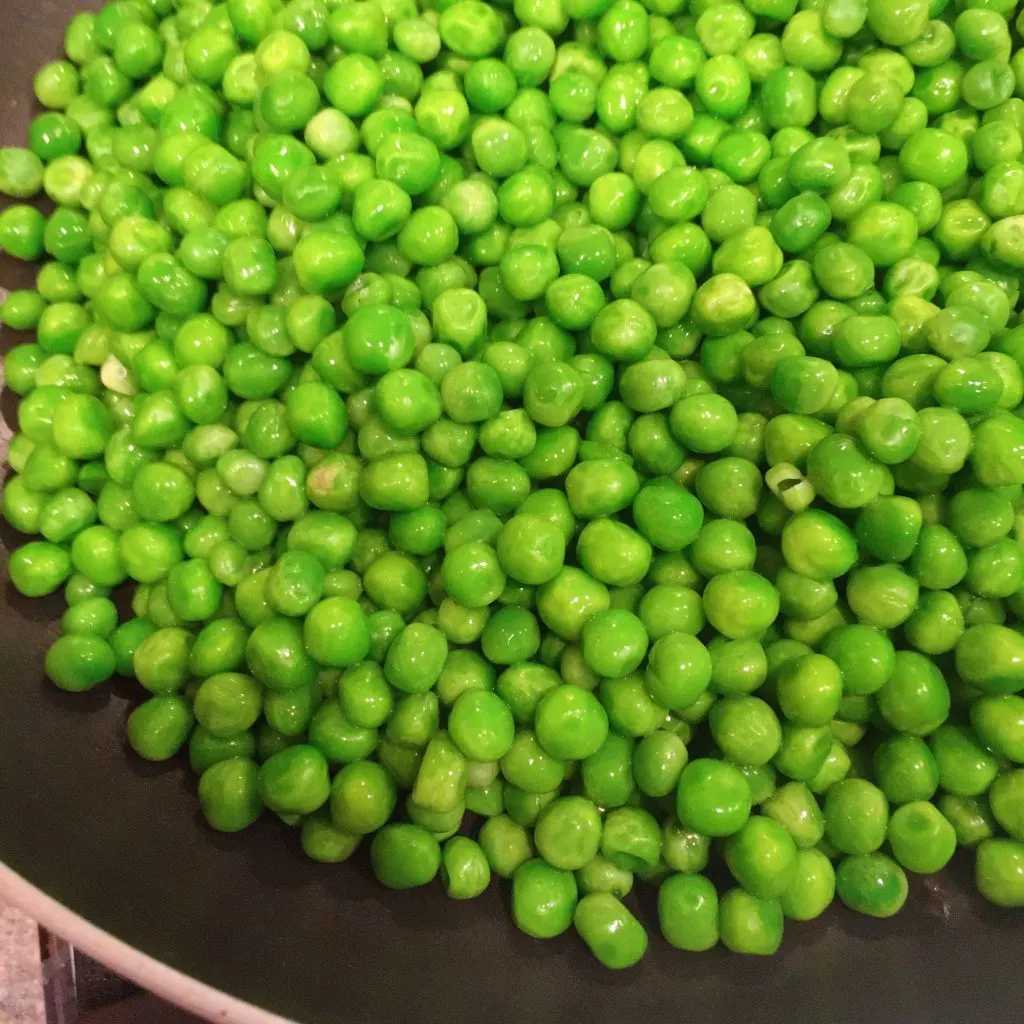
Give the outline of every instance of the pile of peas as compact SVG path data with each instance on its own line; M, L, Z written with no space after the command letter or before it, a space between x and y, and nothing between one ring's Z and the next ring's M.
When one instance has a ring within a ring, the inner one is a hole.
M575 929L602 964L628 968L645 953L647 932L624 902L637 879L657 886L660 930L672 947L773 954L789 921L818 917L834 899L876 918L897 914L908 895L907 873L939 872L960 846L975 851L977 887L994 904L1024 906L1024 326L1017 311L1024 261L1024 50L1014 53L1013 0L541 0L225 0L121 0L71 20L62 59L39 71L28 148L0 148L0 248L40 267L36 289L9 294L0 312L7 329L35 334L5 356L6 385L21 397L2 512L28 541L10 555L10 580L28 597L64 590L68 605L44 668L62 690L87 691L117 674L137 679L141 698L126 720L128 744L151 762L187 753L210 826L235 833L268 813L295 827L310 858L341 863L365 841L377 878L395 890L441 881L456 900L508 879L515 925L537 938ZM721 856L735 885L720 894L703 870ZM130 580L132 617L122 621L110 594ZM50 215L25 202L43 191Z

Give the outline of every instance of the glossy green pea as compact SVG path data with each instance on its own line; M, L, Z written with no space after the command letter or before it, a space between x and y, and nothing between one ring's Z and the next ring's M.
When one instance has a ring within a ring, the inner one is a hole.
M1020 698L1013 694L982 697L971 706L971 723L979 738L997 754L1015 762L1020 761L1020 748L1018 738L1020 706Z
M753 765L766 764L775 756L781 742L781 733L779 723L774 711L763 701L756 697L738 696L717 702L712 708L710 720L712 734L722 753L738 763Z
M897 863L883 854L869 853L848 857L842 861L836 873L836 891L845 904L858 912L877 917L890 917L901 909L907 897L907 879Z
M662 934L671 945L677 948L697 952L712 948L718 941L718 896L713 884L700 875L677 874L670 877L659 887L658 912Z
M200 778L199 789L200 804L207 822L214 828L223 832L236 832L245 829L258 818L263 808L258 789L259 768L255 761L242 755L227 758L207 767Z
M72 692L80 692L90 689L109 678L115 670L115 655L109 644L100 637L90 634L82 635L68 634L57 640L48 650L45 661L45 669L48 677L60 688Z
M715 576L709 583L703 594L704 610L710 622L723 634L733 639L739 639L758 634L768 627L778 614L779 604L778 596L765 579L758 574L747 570L739 570Z
M770 955L776 952L782 940L783 919L782 908L776 900L755 897L738 887L726 893L719 902L719 931L722 943L733 952L761 955Z
M371 848L371 858L375 875L388 888L403 889L424 885L434 878L441 865L441 851L437 841L429 832L419 826L408 824L388 824L375 835Z
M680 821L703 835L716 836L730 835L740 829L750 814L750 791L745 780L737 770L726 763L709 759L698 759L687 765L682 774L677 792L677 812Z
M546 754L541 747L533 732L526 730L519 730L509 750L500 762L502 774L508 782L530 792L548 792L557 787L564 777L565 771L564 763Z
M134 710L128 718L126 729L129 744L138 755L150 761L164 761L173 756L184 745L192 726L193 718L187 703L176 695L162 694L150 698Z
M879 709L886 721L899 723L901 731L917 735L926 735L942 724L948 714L950 701L948 688L940 672L926 658L914 652L897 652L894 672L877 697Z
M589 522L580 534L577 551L582 567L596 579L606 584L617 586L630 586L640 582L650 566L652 550L646 540L635 531L621 523L606 519Z
M647 946L647 936L642 926L617 898L607 893L592 893L580 900L575 910L574 921L577 930L593 953L605 966L615 969L622 969L632 966L643 956Z
M582 647L585 660L598 675L613 678L627 675L639 666L648 649L648 638L641 622L634 614L624 609L606 609L593 614L582 628Z
M797 862L797 850L794 841L783 827L772 819L756 816L749 819L741 829L727 840L725 851L726 861L733 875L751 895L764 899L776 898L784 893L794 879Z

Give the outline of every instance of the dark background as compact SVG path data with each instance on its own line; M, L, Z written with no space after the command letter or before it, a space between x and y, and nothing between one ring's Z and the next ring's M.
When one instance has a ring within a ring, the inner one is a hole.
M660 1020L808 1024L823 1022L983 1021L992 1024L1021 1020L1024 916L986 906L972 891L966 858L937 882L913 882L909 904L897 918L881 923L835 908L817 923L788 925L782 953L771 959L742 958L718 951L703 955L679 954L659 939L651 891L629 898L651 935L650 951L639 967L617 974L601 969L571 934L545 943L516 932L507 913L507 895L496 886L472 903L449 902L438 883L410 894L389 893L372 880L362 850L350 864L327 868L304 859L290 830L266 820L240 837L223 837L202 826L188 772L181 763L155 767L125 753L121 736L131 688L105 687L88 695L65 696L43 680L42 654L55 635L58 601L22 601L6 581L6 555L18 536L0 528L0 859L85 917L152 955L212 985L306 1024L371 1024L391 1020L476 1024L477 1020L534 1022ZM30 80L39 66L58 55L65 24L74 11L99 5L68 0L0 0L0 145L22 145L33 110ZM32 272L0 257L0 287L26 286ZM15 421L11 395L0 406L10 427ZM5 331L0 343L5 350L19 338Z

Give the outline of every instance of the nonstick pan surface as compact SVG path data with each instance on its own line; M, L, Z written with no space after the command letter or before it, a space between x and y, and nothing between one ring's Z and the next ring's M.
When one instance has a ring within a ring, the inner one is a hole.
M641 893L634 906L652 936L650 951L639 967L616 975L599 967L571 934L543 943L516 932L507 913L507 894L494 885L483 898L467 903L449 901L438 884L412 893L390 893L374 882L363 855L337 868L305 860L291 831L266 819L238 838L215 835L201 821L186 765L149 766L124 750L122 725L137 693L125 683L78 696L61 694L42 678L42 656L55 635L60 602L21 600L6 579L6 554L21 538L4 526L0 531L0 862L66 908L150 957L244 1002L215 1001L174 973L164 972L44 901L39 912L66 923L84 950L207 1015L254 1024L268 1020L254 1006L306 1024L380 1024L384 1021L555 1024L648 1021L785 1024L1020 1021L1024 1004L1024 916L986 906L971 890L966 859L935 881L914 881L908 906L894 919L879 923L836 908L813 924L789 925L781 954L766 960L714 953L699 955L676 953L659 938L652 893ZM0 0L0 145L22 145L34 109L30 83L37 68L59 54L66 21L88 5L76 0ZM0 287L25 287L33 272L0 257ZM9 429L16 424L13 396L7 394L0 407ZM4 351L21 338L6 331L0 339ZM0 884L10 890L13 877L0 870Z

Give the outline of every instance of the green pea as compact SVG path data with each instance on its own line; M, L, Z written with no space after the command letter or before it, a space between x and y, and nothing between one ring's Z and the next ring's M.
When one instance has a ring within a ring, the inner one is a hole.
M782 941L783 921L782 908L776 900L759 898L737 887L725 893L719 901L719 933L723 944L733 952L761 955L770 955L777 951Z
M109 678L115 671L115 655L110 645L103 639L92 634L77 635L67 634L56 641L48 650L45 660L45 669L48 677L60 688L70 692L80 692L90 689Z
M464 836L455 836L448 840L444 847L441 874L448 896L454 899L470 899L480 895L487 887L490 881L490 866L480 845Z
M616 897L608 893L592 893L582 898L577 905L574 916L575 927L595 956L607 967L621 969L632 966L643 956L647 946L647 936L642 926Z
M901 909L907 897L907 881L901 867L884 854L868 853L844 858L836 872L836 891L845 904L858 912L877 917L890 917Z
M128 741L133 750L146 760L155 761L169 760L184 744L193 725L192 713L186 701L178 696L170 694L160 694L149 699L135 709L129 717L126 727Z

